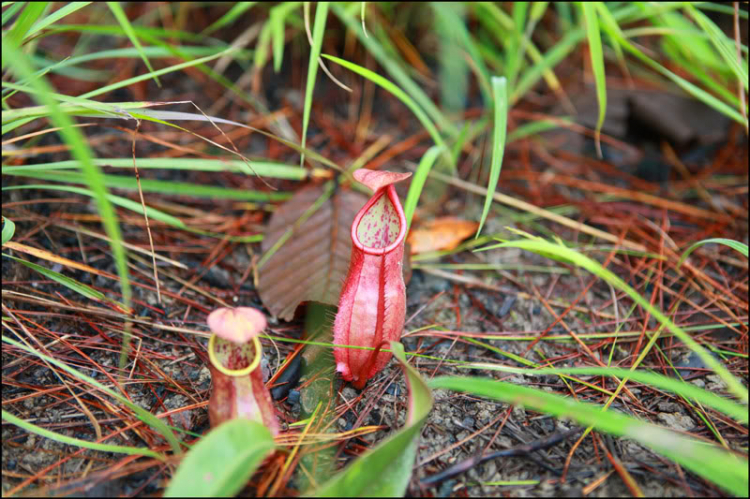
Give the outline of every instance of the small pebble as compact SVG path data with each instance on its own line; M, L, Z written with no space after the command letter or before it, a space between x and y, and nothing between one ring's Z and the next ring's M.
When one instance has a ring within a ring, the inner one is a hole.
M501 318L508 314L508 313L516 301L516 296L507 296L504 300L502 304L496 312L496 317Z
M394 383L392 383L387 387L386 392L387 394L395 396L399 396L401 394L401 390L400 386Z
M295 404L299 402L300 398L300 394L299 390L290 390L287 397L287 401L291 404Z

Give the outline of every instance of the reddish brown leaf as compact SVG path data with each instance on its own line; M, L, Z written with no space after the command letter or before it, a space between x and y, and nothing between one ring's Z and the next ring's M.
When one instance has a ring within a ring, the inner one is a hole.
M259 292L264 304L272 314L285 320L291 320L298 305L305 301L316 301L337 306L342 283L347 273L352 244L350 234L354 217L366 202L368 197L356 192L338 189L334 195L320 206L316 212L294 230L291 236L259 270ZM269 223L262 245L265 254L325 192L324 186L311 186L302 189L276 210Z
M432 220L415 229L411 230L407 239L411 246L411 254L415 254L433 251L446 250L451 250L476 231L478 223L473 221L469 221L451 217L444 217Z

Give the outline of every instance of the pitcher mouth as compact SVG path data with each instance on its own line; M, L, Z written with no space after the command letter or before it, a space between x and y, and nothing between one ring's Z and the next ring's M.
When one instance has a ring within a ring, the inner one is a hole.
M406 222L404 213L394 186L390 185L374 195L356 216L351 229L351 238L354 245L366 254L375 255L384 255L393 251L402 244L406 234ZM373 205L379 201L383 196L387 196L398 217L399 225L399 232L394 241L387 246L378 248L367 246L361 242L358 233L360 223Z

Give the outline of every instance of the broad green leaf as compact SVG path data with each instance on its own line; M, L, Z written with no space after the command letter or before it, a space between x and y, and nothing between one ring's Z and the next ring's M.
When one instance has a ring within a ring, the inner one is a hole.
M500 176L505 146L507 129L508 102L507 91L507 81L505 77L493 77L492 82L494 105L494 116L493 145L490 172L487 191L482 214L475 238L479 237L482 228L486 220Z
M228 421L213 429L198 442L184 457L165 492L163 497L231 497L238 493L246 484L248 480L267 455L275 449L275 442L269 430L263 425L257 422L241 418Z
M748 245L734 240L723 238L709 238L695 243L686 250L681 257L678 263L678 267L682 265L689 255L698 248L706 244L713 243L723 244L739 252L746 257L748 257Z
M14 234L15 230L15 224L9 219L3 216L2 219L2 244L4 245L11 240Z
M2 409L2 419L27 431L58 442L63 444L105 452L118 453L130 455L139 455L151 457L164 462L165 458L162 454L146 448L124 446L92 442L60 434L46 429L23 420Z
M316 497L401 497L405 494L416 456L416 448L421 428L432 406L432 396L428 387L415 368L407 362L402 344L398 342L391 342L391 348L396 359L400 362L406 373L409 389L409 407L406 425L395 434L360 456L344 470L314 492Z
M740 381L733 375L712 355L681 328L676 325L659 309L654 306L618 276L594 260L570 248L539 239L507 242L482 248L476 251L481 251L498 248L517 248L531 251L546 257L573 264L590 272L628 295L634 301L646 310L656 319L683 342L688 348L696 353L706 365L716 372L727 385L730 391L744 403L748 403L748 391Z
M471 377L437 377L427 384L434 389L446 389L494 399L513 404L521 405L528 410L572 420L584 426L591 426L601 431L614 435L629 438L673 460L696 474L741 497L746 497L748 493L748 461L715 445L696 440L652 424L644 422L613 410L602 411L602 407L528 387L491 379Z

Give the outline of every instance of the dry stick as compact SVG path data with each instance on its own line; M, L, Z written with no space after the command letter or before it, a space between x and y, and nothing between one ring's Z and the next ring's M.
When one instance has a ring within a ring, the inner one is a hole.
M492 194L495 201L536 215L555 222L570 228L613 243L618 243L620 239L611 234L563 216L538 207L534 205L497 192ZM487 195L487 189L480 187L468 182L432 171L429 176L463 189L482 195ZM622 246L638 251L647 251L643 245L627 240L621 240Z
M139 196L143 211L151 252L153 267L154 278L156 289L158 303L161 305L162 301L160 289L160 284L158 276L155 253L152 235L150 228L150 225L141 185L139 171L136 164L136 153L135 155L136 140L141 124L141 120L136 120L136 127L133 133L132 146L132 153L133 165L136 178Z
M635 497L646 497L642 491L631 475L618 459L612 454L602 441L599 441L599 444L606 454L608 459L630 492Z
M576 429L561 433L555 433L545 438L530 444L526 444L484 455L478 455L456 464L441 472L427 477L420 481L420 485L427 485L436 483L469 470L476 466L486 461L502 457L521 457L528 456L537 451L545 450L556 445L581 432L584 428L576 428Z

